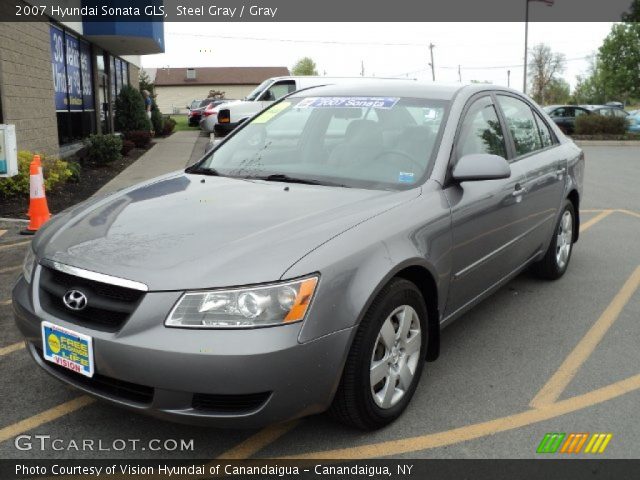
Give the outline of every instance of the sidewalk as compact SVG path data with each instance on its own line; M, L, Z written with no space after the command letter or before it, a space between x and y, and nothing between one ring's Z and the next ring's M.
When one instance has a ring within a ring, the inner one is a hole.
M102 195L182 168L198 160L204 153L206 145L209 141L208 136L201 136L199 130L177 132L166 138L155 139L155 145L130 166L97 191L94 195Z

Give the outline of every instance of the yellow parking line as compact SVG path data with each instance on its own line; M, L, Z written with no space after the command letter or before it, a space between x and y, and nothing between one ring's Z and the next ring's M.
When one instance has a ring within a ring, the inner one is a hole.
M616 211L630 215L639 218L640 218L640 213L625 209L619 209Z
M319 451L284 457L288 459L336 459L340 460L385 457L430 449L459 443L484 437L541 422L596 405L640 389L640 374L638 374L602 388L539 408L485 422L470 425L447 431L353 447L324 451Z
M7 231L8 230L0 230L0 237L2 237Z
M23 245L29 244L32 241L30 240L26 241L22 241L9 244L1 245L0 246L0 250L7 249Z
M25 343L23 342L18 342L11 345L4 347L0 348L0 357L21 350L25 348Z
M603 210L603 211L594 217L587 221L583 223L580 227L580 231L581 233L585 231L608 216L616 210Z
M96 401L90 397L84 395L59 405L36 415L0 429L0 443L28 431L55 420L82 408Z
M605 211L607 209L579 209L580 213L597 213Z
M299 424L299 419L282 424L270 426L263 429L248 438L236 446L226 451L216 458L219 460L239 460L249 458L293 429ZM215 464L216 462L211 462Z
M0 306L3 306L10 305L12 301L11 299L6 299L8 300L4 300L0 301Z
M640 285L640 266L638 266L627 280L600 317L584 336L554 374L542 388L530 403L530 407L537 408L553 403L561 394L577 373L580 368L595 349L606 333L616 320Z

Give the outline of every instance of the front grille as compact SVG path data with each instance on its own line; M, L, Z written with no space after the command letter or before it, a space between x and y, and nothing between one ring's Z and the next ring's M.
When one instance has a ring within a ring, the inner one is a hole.
M152 387L124 381L96 373L90 378L77 373L51 362L45 360L41 348L36 345L36 349L40 357L46 365L60 375L66 377L73 383L81 385L91 391L104 394L110 397L142 404L149 404L153 401L154 390Z
M65 273L43 266L40 277L40 301L43 309L49 313L70 322L104 331L112 332L119 330L136 308L145 293L132 289L90 280ZM77 311L69 309L63 304L63 296L69 289L76 289L84 293L87 298L87 306L82 310Z
M257 410L267 401L272 392L263 392L261 393L228 395L214 394L207 394L197 393L193 395L192 406L195 409L209 412L226 413L245 413Z

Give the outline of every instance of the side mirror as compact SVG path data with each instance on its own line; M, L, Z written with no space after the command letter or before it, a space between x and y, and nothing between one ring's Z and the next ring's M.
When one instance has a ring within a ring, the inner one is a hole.
M502 179L509 178L511 174L509 163L503 157L490 154L469 154L460 158L454 167L452 173L452 178L458 182Z

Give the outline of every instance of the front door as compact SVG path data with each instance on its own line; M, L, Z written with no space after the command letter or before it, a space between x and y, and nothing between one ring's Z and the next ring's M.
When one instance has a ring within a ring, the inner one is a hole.
M519 193L527 177L519 164L515 163L511 165L512 175L507 179L463 182L449 185L445 190L451 209L452 223L452 261L451 284L445 316L455 313L518 267L522 260L515 254L517 239L523 227L519 223L521 197ZM491 96L487 94L473 100L467 108L460 126L453 154L452 167L461 156L476 153L487 153L509 158L503 127Z

